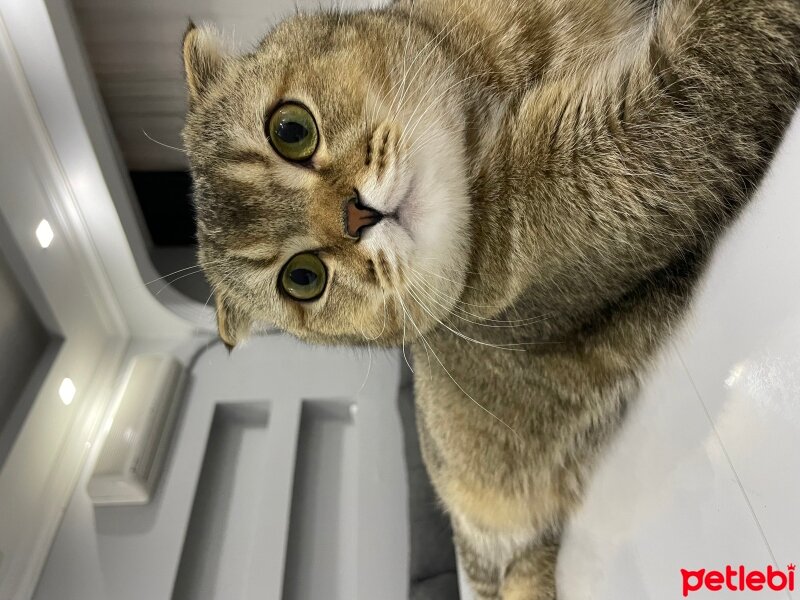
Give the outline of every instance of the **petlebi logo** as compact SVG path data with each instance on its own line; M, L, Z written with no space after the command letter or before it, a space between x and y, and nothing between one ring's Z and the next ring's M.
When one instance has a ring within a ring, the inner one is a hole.
M765 570L748 570L742 565L735 567L728 565L724 571L700 569L693 571L681 569L683 585L683 597L688 597L691 593L703 590L715 592L722 591L738 592L747 591L763 591L768 592L795 591L795 564L789 564L785 571L768 566Z

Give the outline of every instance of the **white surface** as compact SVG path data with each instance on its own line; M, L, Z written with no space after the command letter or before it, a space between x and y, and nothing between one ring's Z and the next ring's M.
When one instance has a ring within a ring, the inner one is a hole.
M36 375L39 386L25 415L12 414L12 420L19 432L0 471L0 599L29 598L85 456L86 447L105 408L125 343L125 324L118 319L119 309L83 224L71 187L64 177L29 91L8 32L7 9L20 3L0 1L0 195L3 230L0 240L5 255L12 256L28 279L19 280L48 330L64 338L56 356L48 358L49 372ZM42 219L47 218L56 235L47 249L42 249L34 232ZM59 387L68 376L78 391L67 407L59 397Z
M166 452L173 435L173 428L183 394L182 384L185 378L184 366L173 356L166 354L145 354L132 358L120 390L120 399L113 411L110 424L92 474L87 486L87 492L95 505L116 504L140 504L149 502L159 479Z

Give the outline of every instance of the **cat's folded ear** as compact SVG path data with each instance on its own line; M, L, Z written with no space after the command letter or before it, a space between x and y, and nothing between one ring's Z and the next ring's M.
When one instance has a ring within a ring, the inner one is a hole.
M196 27L191 20L184 35L182 53L190 104L196 104L221 76L227 60L227 55L216 31L209 27Z
M251 320L247 316L236 310L225 297L224 295L218 293L215 298L216 302L216 313L219 336L229 352L241 341L243 341L249 334L252 324Z

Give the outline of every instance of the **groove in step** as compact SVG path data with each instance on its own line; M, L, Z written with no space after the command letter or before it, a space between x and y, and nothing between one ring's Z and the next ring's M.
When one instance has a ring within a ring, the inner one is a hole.
M303 401L292 501L292 505L282 600L351 600L357 597L357 571L358 491L357 436L349 401Z
M244 597L245 574L249 568L254 532L253 522L257 521L265 487L267 455L264 450L268 431L269 403L224 403L216 406L173 592L172 600L207 600Z

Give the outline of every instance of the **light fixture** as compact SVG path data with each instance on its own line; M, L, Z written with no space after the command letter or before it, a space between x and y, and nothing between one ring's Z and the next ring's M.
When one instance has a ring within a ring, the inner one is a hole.
M59 395L64 405L69 405L74 398L76 392L76 388L73 382L70 378L64 378L59 388Z
M35 231L35 234L42 248L48 248L50 245L54 237L54 233L51 226L47 220L42 220L37 227Z

